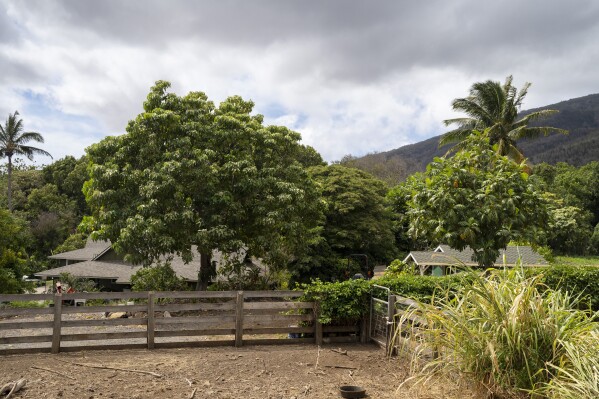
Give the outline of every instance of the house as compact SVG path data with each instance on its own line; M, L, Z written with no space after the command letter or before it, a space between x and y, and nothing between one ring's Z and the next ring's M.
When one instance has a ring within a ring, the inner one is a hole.
M438 276L453 273L457 267L478 267L478 264L472 260L473 251L469 248L460 251L453 249L446 245L440 245L432 251L411 251L404 260L404 263L415 266L421 275L429 274ZM537 267L548 266L548 262L539 254L529 246L508 246L505 250L500 250L500 254L494 265L512 267L517 266L519 259L524 267Z
M142 266L129 263L123 260L123 257L116 253L109 241L93 241L89 239L84 248L49 256L50 259L57 260L61 266L34 274L44 279L58 279L62 273L68 273L76 277L93 280L98 288L107 291L123 291L131 288L131 278ZM180 256L174 255L170 263L177 276L183 278L191 285L197 283L200 266L200 256L195 247L192 249L193 257L192 261L186 264ZM212 261L216 262L217 270L225 261L219 251L213 251Z

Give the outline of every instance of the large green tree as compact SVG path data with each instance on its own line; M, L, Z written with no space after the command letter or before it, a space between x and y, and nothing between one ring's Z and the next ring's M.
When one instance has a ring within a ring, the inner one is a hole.
M505 248L510 241L523 241L542 245L548 217L546 203L541 194L537 193L530 182L522 164L518 165L507 158L499 154L489 146L488 134L475 132L465 142L464 149L450 158L436 158L428 167L423 179L414 178L410 181L412 192L412 197L408 204L412 234L460 250L470 247L474 252L473 259L482 266L490 266L497 259L500 249Z
M519 163L524 160L524 156L516 144L517 140L528 138L529 139L552 133L568 133L564 130L551 127L528 126L532 122L559 111L553 110L542 110L529 113L519 118L518 115L523 101L531 84L526 82L519 92L512 84L512 76L508 76L504 84L490 80L473 84L468 97L454 99L451 107L456 111L464 113L468 116L444 120L445 125L457 125L457 128L443 135L440 140L439 146L457 142L461 143L475 130L481 131L485 130L489 136L490 145L495 146L499 154L507 156Z
M13 115L9 114L4 126L0 125L0 152L8 158L8 189L7 194L9 211L12 211L12 161L14 156L25 156L32 161L34 155L42 155L51 156L48 152L39 148L27 145L31 141L43 143L44 141L43 137L40 133L34 132L24 132L22 119L18 118L19 114L16 110Z
M392 260L396 251L392 229L391 213L386 206L385 197L388 189L384 183L367 173L357 169L336 164L338 165L310 167L310 175L320 188L325 206L321 238L311 246L306 256L296 259L293 263L294 280L309 281L312 277L326 280L343 277L347 269L348 257L357 254L367 255L371 265ZM353 256L352 261L364 262Z
M144 104L144 112L128 123L126 135L108 138L88 148L91 178L85 186L86 197L96 224L94 236L111 240L116 250L135 263L149 264L164 254L178 253L187 261L192 258L192 246L196 245L202 255L200 280L204 286L214 272L211 266L211 252L216 249L226 253L244 251L264 259L273 266L280 265L303 249L317 234L317 224L321 214L318 192L300 161L311 163L318 157L299 144L300 135L282 126L264 126L262 115L252 115L253 103L236 96L228 98L217 107L202 92L192 92L182 97L167 92L169 82L159 81L151 90Z

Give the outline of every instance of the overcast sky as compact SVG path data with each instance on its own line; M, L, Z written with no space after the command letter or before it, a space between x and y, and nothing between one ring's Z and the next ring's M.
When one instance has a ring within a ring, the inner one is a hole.
M528 81L533 83L523 107L532 108L599 92L599 2L594 0L482 1L478 0L378 1L284 1L280 0L248 1L166 1L130 0L14 1L0 0L0 121L18 109L27 129L41 132L47 140L41 146L59 159L66 155L83 156L86 147L108 135L124 134L125 125L141 111L142 102L155 80L170 80L174 92L204 91L216 104L235 93L255 102L255 112L264 114L268 123L284 125L301 133L305 144L313 145L329 162L348 154L360 155L392 149L445 132L441 120L456 116L449 106L453 98L466 96L471 83L489 79L501 81L511 74L517 87ZM38 165L51 160L39 157Z

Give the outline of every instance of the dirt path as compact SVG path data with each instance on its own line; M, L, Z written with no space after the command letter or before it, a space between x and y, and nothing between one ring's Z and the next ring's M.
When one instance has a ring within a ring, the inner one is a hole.
M396 394L396 387L407 377L407 368L396 359L388 359L378 347L371 345L342 345L340 349L348 351L346 355L333 352L339 345L322 347L318 355L318 347L311 345L288 345L284 346L255 346L236 349L228 347L194 349L95 351L54 355L15 355L0 358L0 385L23 377L29 381L26 389L14 397L19 398L154 398L189 398L195 388L195 398L294 399L319 399L340 397L338 390L339 385L359 385L365 387L370 398L459 398L464 396L452 396L451 384L441 384L443 389L437 394L428 389L426 395L402 390ZM79 366L72 363L79 363L148 371L160 374L160 377L144 374ZM61 375L31 367L39 367L60 371Z

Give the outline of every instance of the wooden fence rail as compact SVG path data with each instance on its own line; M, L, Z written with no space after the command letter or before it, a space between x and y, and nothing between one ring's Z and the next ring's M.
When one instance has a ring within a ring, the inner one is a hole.
M179 347L230 345L239 347L245 344L272 344L315 343L319 345L323 343L323 333L351 333L352 337L342 336L327 338L330 343L357 339L360 329L354 326L322 326L315 317L315 304L311 302L301 302L296 299L304 294L298 291L239 291L205 292L188 292L107 292L95 293L0 295L0 303L18 301L45 301L48 307L0 307L0 355L21 353L48 352L54 353L95 349L166 348ZM110 312L122 312L127 318L108 318L98 316ZM76 304L84 306L67 306L67 304Z

